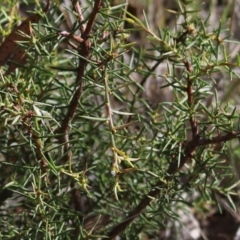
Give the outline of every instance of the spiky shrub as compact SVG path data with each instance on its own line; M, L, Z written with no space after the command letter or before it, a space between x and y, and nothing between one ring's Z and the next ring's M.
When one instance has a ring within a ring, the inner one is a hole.
M4 66L1 71L1 177L1 192L0 196L1 210L1 237L5 239L72 239L113 238L119 235L124 239L134 239L157 236L170 220L176 222L182 212L189 210L189 206L200 211L204 211L204 204L214 202L218 203L219 196L226 196L234 209L235 204L231 196L236 193L237 182L231 165L226 155L226 142L239 137L237 112L233 105L222 103L219 96L220 91L215 80L221 72L225 74L225 81L229 82L233 76L238 78L233 69L238 66L238 62L230 62L224 40L221 35L222 25L212 31L208 31L208 22L200 19L194 5L185 1L177 1L180 12L176 13L181 20L173 30L166 28L154 34L148 24L147 17L141 21L126 11L127 4L112 6L106 1L94 0L81 5L76 1L72 1L72 5L64 9L53 3L39 23L32 24L31 34L26 41L19 43L28 56L28 62L10 74L4 75ZM0 17L5 26L2 34L11 32L13 20L6 17L13 5L9 2L2 6ZM130 40L129 34L139 31L148 38L148 48L143 48ZM148 87L149 81L160 82L161 89L154 95ZM168 95L167 102L160 94ZM125 29L126 22L132 28Z

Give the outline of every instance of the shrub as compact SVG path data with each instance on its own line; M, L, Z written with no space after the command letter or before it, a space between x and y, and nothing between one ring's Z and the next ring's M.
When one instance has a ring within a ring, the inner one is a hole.
M147 15L142 21L127 11L127 3L112 5L110 1L94 0L81 4L73 0L71 5L63 7L56 3L50 5L44 14L39 5L34 12L41 15L41 21L25 21L30 28L13 28L17 12L16 4L9 1L3 5L0 11L0 19L4 26L0 31L4 37L13 32L19 43L11 45L2 45L7 52L7 58L3 60L1 74L1 151L1 192L0 196L1 212L1 238L8 239L88 239L103 238L140 239L159 237L169 222L177 223L182 216L194 211L205 214L207 206L217 204L221 210L221 198L227 198L231 208L236 209L232 196L237 194L238 180L228 153L230 146L226 144L231 140L233 149L240 133L238 129L238 112L233 102L224 102L225 90L220 88L219 79L223 76L226 85L238 78L236 70L239 65L239 57L232 59L228 52L228 38L221 23L216 29L210 30L207 20L201 19L198 6L190 1L177 1L178 10L170 12L177 18L175 29L165 28L153 32L149 26ZM139 33L147 39L145 47L133 41L134 33ZM16 48L24 50L27 62L13 58ZM11 70L12 63L17 69Z

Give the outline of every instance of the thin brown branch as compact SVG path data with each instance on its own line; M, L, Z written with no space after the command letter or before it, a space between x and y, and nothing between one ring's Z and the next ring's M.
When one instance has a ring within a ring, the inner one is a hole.
M185 60L184 63L185 66L187 71L187 85L186 90L188 98L188 103L190 111L190 119L189 119L191 127L192 133L192 139L195 139L198 134L198 129L197 125L196 120L191 110L193 107L194 103L193 94L193 90L192 81L189 74L192 72L192 68L190 62L187 60Z
M85 31L84 32L82 38L81 36L81 41L78 54L83 57L79 57L79 63L77 73L76 82L78 86L72 98L69 106L68 111L63 120L61 126L57 131L58 133L67 134L68 134L69 129L69 124L73 118L78 106L78 102L81 96L82 90L82 86L83 84L82 79L84 75L84 71L86 67L87 63L87 59L89 58L90 53L90 49L91 43L88 37L89 33L91 30L93 26L94 22L95 19L101 4L101 0L96 0L95 3L94 7L91 14ZM75 5L79 14L80 9L77 9L81 6L77 2ZM80 16L78 17L82 19L82 16L78 15ZM66 140L63 136L62 140Z
M70 33L66 31L61 31L63 32L59 32L58 35L69 38L73 39L79 43L82 43L84 40L81 38Z
M191 140L186 146L183 154L182 154L180 163L178 166L175 162L170 165L167 171L167 175L170 176L165 180L170 181L171 181L174 174L182 168L187 161L191 158L193 153L196 149L197 147L210 144L215 144L223 142L229 141L235 138L238 138L240 134L240 131L239 131L228 133L224 135L219 135L210 139L206 139L204 138L196 140ZM140 214L141 214L154 198L157 198L160 192L160 188L165 186L164 185L166 184L161 181L158 181L152 189L142 200L137 207L130 212L128 216L125 220L118 224L114 227L112 229L107 236L108 236L108 239L113 239L127 228L128 225Z
M212 144L216 144L229 141L234 139L239 138L240 134L240 130L238 131L230 132L223 135L219 134L218 136L214 137L213 137L210 139L205 139L203 138L199 140L197 146L195 147L200 146Z
M93 9L90 15L86 28L82 36L83 39L88 38L94 24L96 17L96 16L99 11L101 7L102 0L95 0L95 4Z
M85 27L83 23L84 22L84 18L82 12L81 7L78 1L76 0L72 0L72 3L78 16L80 26L80 30L81 34L83 34L85 30Z
M164 184L162 182L158 182L155 186L148 194L133 211L129 213L128 217L122 222L118 224L114 227L112 229L107 236L108 236L108 239L113 239L127 228L128 225L139 215L143 212L145 208L149 205L153 198L156 198L160 191L160 187Z

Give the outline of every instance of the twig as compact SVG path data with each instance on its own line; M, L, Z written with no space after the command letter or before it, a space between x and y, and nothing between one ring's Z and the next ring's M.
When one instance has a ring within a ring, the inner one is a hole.
M79 60L79 64L77 72L76 82L78 86L72 98L69 106L68 111L63 120L60 128L55 132L64 134L60 140L60 142L68 142L68 137L66 136L68 133L69 129L69 125L71 121L73 118L78 106L78 102L81 96L82 90L82 84L83 86L82 80L87 63L87 60L89 57L91 43L89 39L89 33L91 30L93 26L94 22L95 19L101 4L101 0L96 0L95 3L94 7L90 16L86 29L83 29L84 31L81 37L82 41L80 44L79 51L79 55L82 56ZM84 19L83 18L81 14L80 6L77 2L75 5L75 9L77 9L77 12L80 20ZM68 146L64 151L68 151Z
M85 30L85 27L83 23L84 22L84 18L82 12L81 7L78 1L74 0L72 0L72 3L78 16L80 26L80 30L81 34L83 34Z
M195 139L197 137L198 133L198 129L197 125L196 120L192 112L193 107L194 103L193 95L192 84L192 80L191 80L189 75L192 71L191 65L189 61L188 60L184 60L184 64L186 68L187 72L187 85L186 90L188 97L188 103L190 110L190 119L189 119L191 127L192 133L192 138Z
M88 38L94 24L96 17L96 16L99 11L100 10L102 1L100 0L95 0L95 4L93 9L90 15L86 28L82 36L83 39Z

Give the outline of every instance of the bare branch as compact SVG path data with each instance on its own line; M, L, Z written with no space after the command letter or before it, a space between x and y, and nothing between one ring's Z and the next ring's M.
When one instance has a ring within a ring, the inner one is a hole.
M90 33L94 24L96 17L96 16L100 9L102 0L95 0L95 4L93 9L90 15L87 25L82 37L83 39L88 38L88 36Z
M72 3L78 16L80 27L81 34L83 34L85 30L85 27L83 23L84 22L84 18L82 12L81 7L78 1L74 0L72 0Z
M187 77L187 85L186 90L188 97L188 104L190 109L193 109L194 102L193 95L193 91L192 80L191 80L189 75L192 71L192 69L189 61L187 60L185 60L184 63L185 66L188 74ZM197 125L196 120L193 113L191 113L193 111L190 111L190 120L189 118L190 123L192 132L192 138L194 139L196 137L198 133L198 129Z

